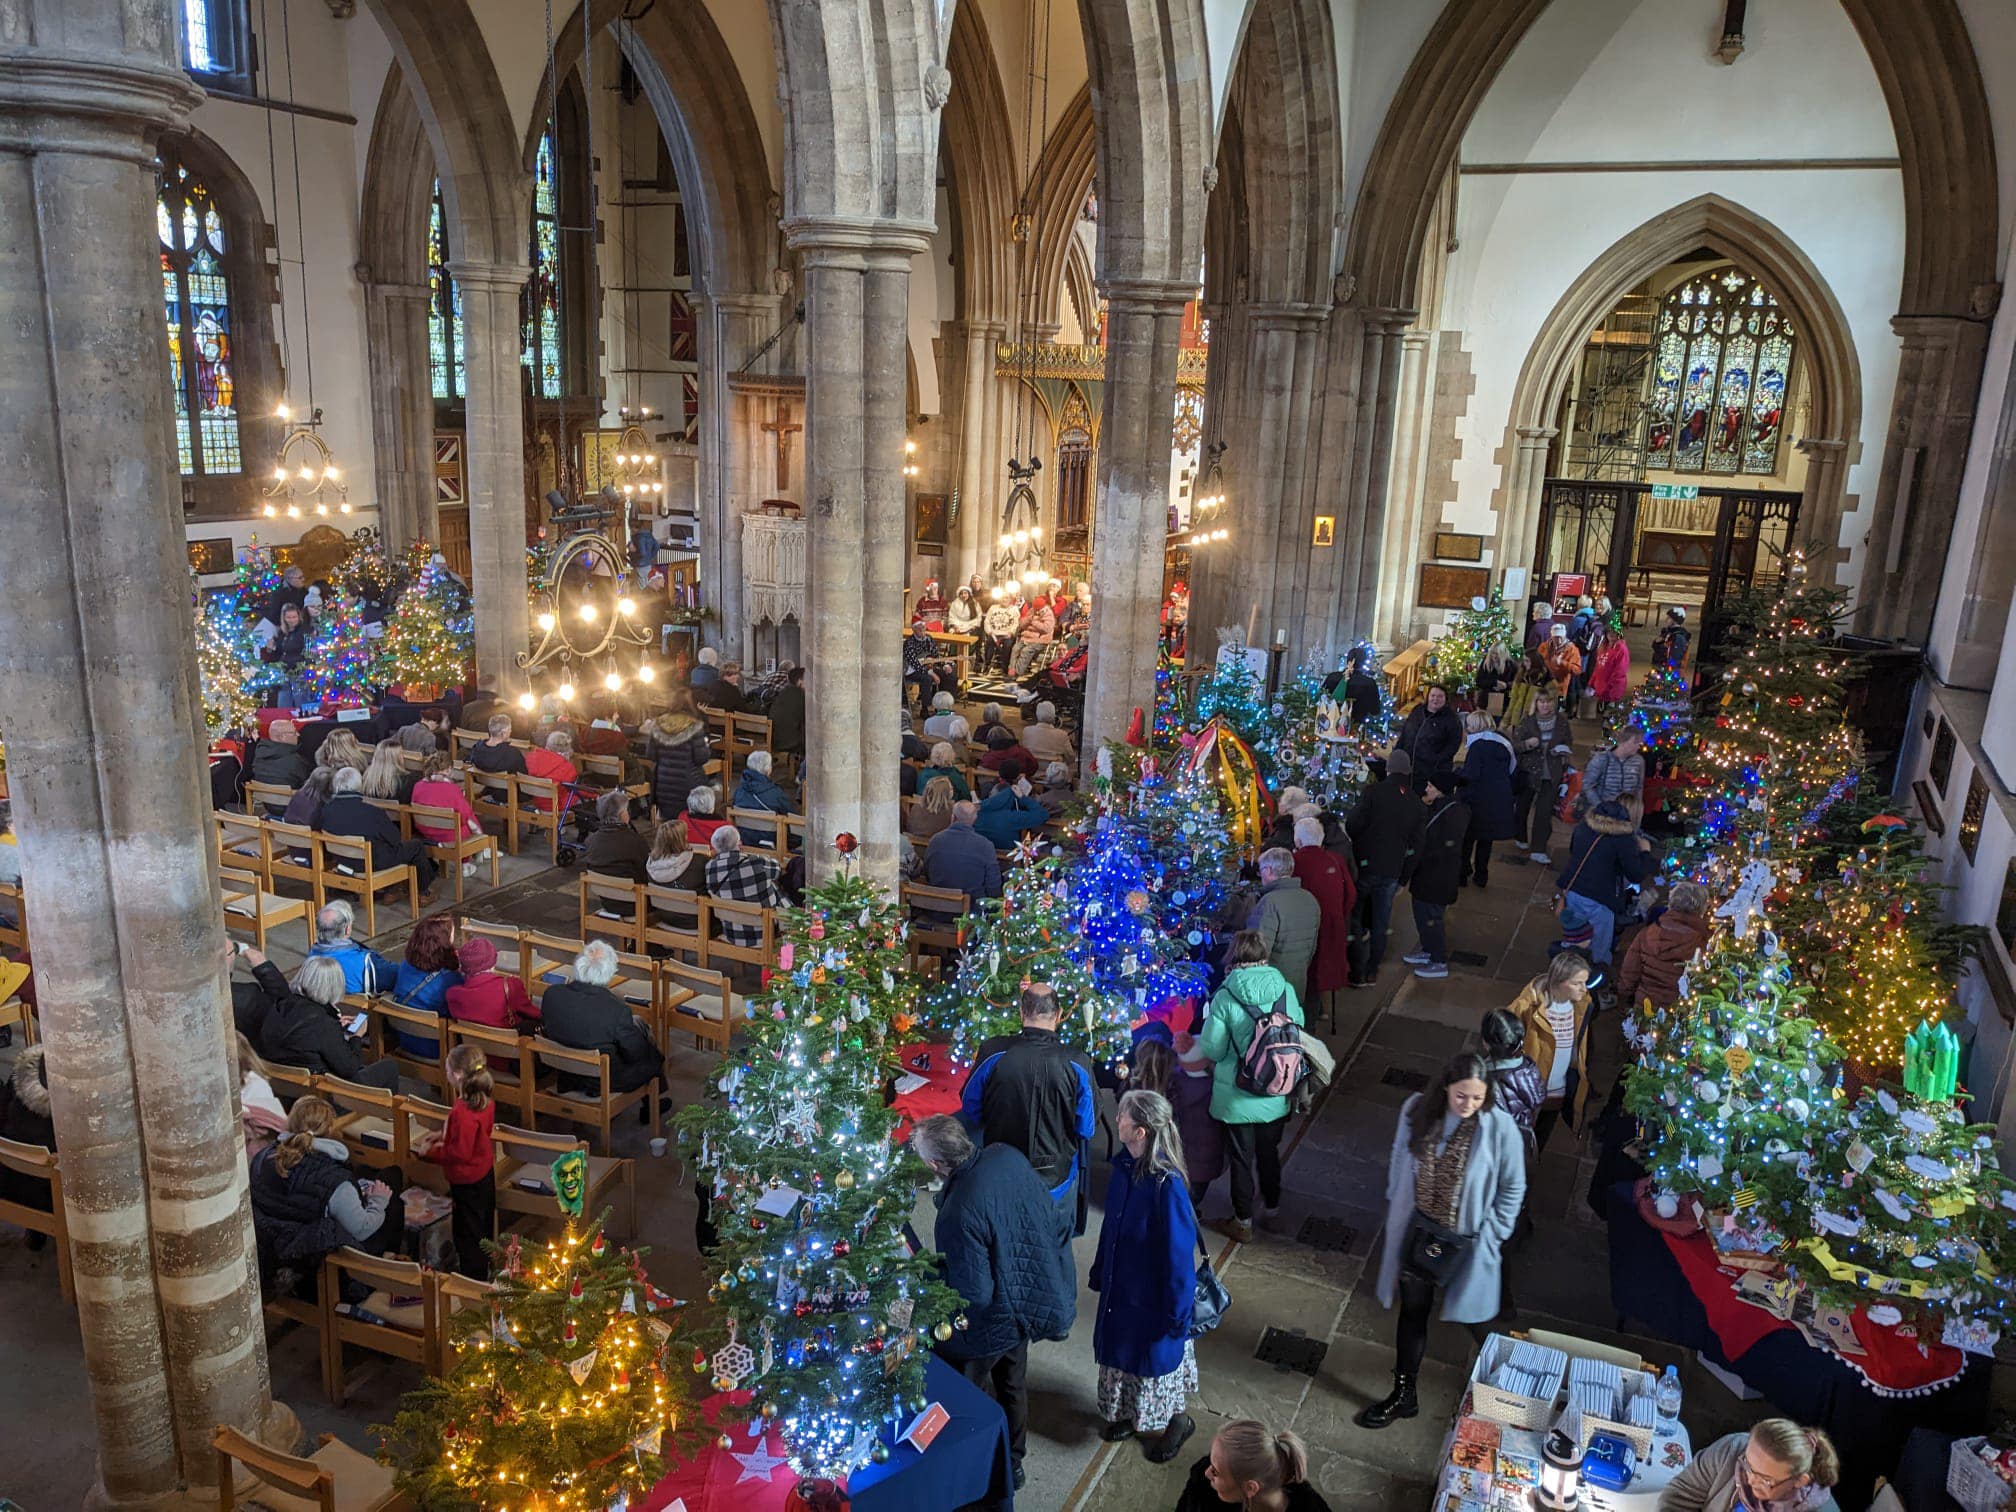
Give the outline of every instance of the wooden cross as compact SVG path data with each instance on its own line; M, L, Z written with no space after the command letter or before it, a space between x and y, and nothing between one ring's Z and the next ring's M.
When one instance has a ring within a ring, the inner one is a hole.
M803 424L789 422L787 406L780 403L774 420L763 422L759 428L776 436L777 450L777 489L781 493L788 488L790 456L793 434L803 430Z

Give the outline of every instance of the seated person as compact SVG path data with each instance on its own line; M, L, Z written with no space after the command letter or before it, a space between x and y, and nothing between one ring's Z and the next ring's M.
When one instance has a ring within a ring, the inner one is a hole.
M16 1056L9 1081L0 1084L0 1138L51 1150L56 1150L43 1044L22 1047ZM45 1212L52 1211L52 1193L49 1181L0 1166L0 1200ZM30 1233L27 1247L38 1250L46 1244L47 1235Z
M548 986L541 1001L542 1033L547 1038L571 1048L608 1054L611 1092L620 1094L642 1088L664 1073L664 1058L630 1004L610 989L619 967L616 950L604 940L589 941L573 961L572 979ZM561 1092L599 1093L599 1083L563 1072L558 1079Z
M619 787L604 793L596 802L596 828L588 838L582 854L582 865L587 871L639 881L646 881L647 843L633 825L632 795Z
M955 701L952 692L942 691L935 694L932 699L933 712L924 722L924 734L928 739L962 744L970 738L971 730L966 720L955 712Z
M466 759L471 767L482 772L524 774L528 771L524 750L512 744L513 722L509 713L497 712L487 720L487 739L467 750Z
M704 891L704 871L709 854L691 849L687 825L678 820L665 820L658 825L646 865L648 881L653 885L685 891Z
M1057 819L1077 797L1072 767L1061 761L1051 761L1044 774L1045 792L1036 795L1036 801L1041 804L1051 819Z
M281 816L284 823L318 828L321 811L333 789L334 769L319 765L295 791ZM297 849L291 853L297 864L307 865L309 857L306 851Z
M720 677L720 654L714 647L703 647L698 653L695 664L689 675L689 685L696 690L712 686L718 682Z
M262 1282L291 1295L314 1298L323 1256L349 1245L378 1256L395 1250L404 1233L404 1205L394 1205L392 1187L381 1181L360 1179L350 1167L347 1147L331 1136L336 1118L331 1104L313 1094L298 1099L289 1113L286 1136L253 1156L250 1163L250 1197Z
M716 792L711 786L699 786L688 792L686 810L677 817L685 825L691 843L697 845L709 845L714 834L725 825L726 820L716 817Z
M950 824L956 797L951 781L943 775L936 775L924 784L922 792L908 810L905 829L911 841L926 844Z
M918 770L916 777L918 791L922 792L933 778L942 777L950 781L955 799L964 800L972 796L967 780L957 761L956 749L949 741L941 740L930 750L930 764Z
M463 980L445 991L448 1015L452 1020L519 1032L536 1029L541 1017L540 1007L531 1001L519 977L496 973L497 950L492 940L478 935L463 942L456 953Z
M1035 799L1021 767L1011 760L1001 764L999 782L979 808L974 828L999 850L1013 849L1025 834L1040 829L1050 816Z
M979 758L978 764L981 768L998 774L1005 763L1013 761L1021 773L1035 770L1038 764L1036 758L1019 742L1011 740L1007 745L996 744L991 746L987 753Z
M369 803L362 793L363 775L350 767L337 767L332 780L332 792L319 817L317 827L323 834L367 840L371 867L377 871L411 864L416 874L423 904L430 900L438 869L423 839L404 839L394 815ZM348 857L330 858L337 870L355 870Z
M710 843L714 854L706 866L707 893L717 899L772 908L784 906L778 863L758 850L744 849L739 831L732 825L723 825L714 831ZM721 936L730 946L751 947L761 945L761 932L754 926L723 919Z
M559 785L559 806L563 812L570 808L575 798L568 786L578 781L579 772L572 758L573 746L571 733L564 729L555 729L547 736L543 746L536 746L525 755L526 774L532 778L553 781ZM522 801L541 812L550 812L554 807L554 800L541 795L534 795Z
M462 982L456 954L455 921L445 912L423 917L410 933L398 971L392 997L401 1006L442 1016L447 1015L447 992ZM410 1033L401 1027L397 1035L404 1052L422 1058L438 1058L438 1039Z
M227 939L224 950L228 973L242 962L251 972L251 981L235 980L230 981L234 1027L239 1034L256 1043L271 1003L289 994L291 988L284 974L253 946ZM0 980L0 1001L5 1001L6 981ZM5 961L0 959L0 979L6 976Z
M394 740L384 739L377 743L366 766L360 791L365 797L402 803L408 800L418 774L406 771L400 760L400 748Z
M720 663L717 681L703 688L696 687L695 700L698 704L730 714L750 712L751 706L741 687L742 676L740 662L730 660Z
M355 916L351 903L339 899L330 901L316 914L316 940L309 953L310 958L330 958L342 969L345 992L371 995L386 990L396 978L396 965L390 960L352 938Z
M794 803L790 794L773 779L773 759L770 752L759 750L749 754L731 799L730 807L762 810L775 813L790 813L794 811Z
M463 838L474 838L483 834L482 826L470 805L462 783L455 778L452 759L445 750L434 752L425 757L419 777L413 786L409 802L417 806L449 810L458 817L459 829L446 829L437 824L431 825L414 820L415 833L428 842L444 844Z
M290 992L270 1003L255 1046L267 1061L329 1075L388 1091L399 1090L399 1066L389 1059L366 1063L364 1043L347 1023L343 968L333 958L312 955L297 971Z
M983 707L981 724L972 732L971 739L984 747L992 748L996 733L1007 734L1007 744L1015 744L1013 732L1003 723L1003 707L997 702L989 702Z
M1000 896L1001 880L997 848L974 828L979 808L970 800L954 803L950 824L928 843L922 867L926 885L964 892L973 900Z
M1074 764L1077 759L1077 751L1071 739L1057 724L1057 711L1054 703L1046 700L1036 704L1034 724L1024 724L1020 744L1041 762L1060 761Z
M266 735L255 743L250 770L251 780L296 789L305 781L310 771L309 763L299 748L299 726L293 719L275 719L268 728Z

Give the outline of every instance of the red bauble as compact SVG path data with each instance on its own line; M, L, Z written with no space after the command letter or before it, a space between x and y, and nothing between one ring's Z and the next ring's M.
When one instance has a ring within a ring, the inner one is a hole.
M809 1302L800 1301L793 1305L793 1317L804 1317L810 1315L813 1310Z
M837 851L844 856L853 854L859 845L855 836L850 832L841 832L835 837L834 844Z
M843 1238L835 1241L832 1247L832 1254L837 1257L845 1257L851 1253L851 1242Z

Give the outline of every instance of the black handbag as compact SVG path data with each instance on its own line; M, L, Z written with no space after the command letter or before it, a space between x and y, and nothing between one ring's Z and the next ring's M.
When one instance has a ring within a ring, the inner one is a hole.
M1413 1213L1403 1241L1402 1262L1405 1269L1438 1285L1446 1285L1474 1245L1474 1237L1460 1233L1417 1209Z
M1195 1339L1217 1327L1232 1303L1230 1295L1211 1264L1200 1231L1198 1241L1199 1257L1196 1270L1192 1317L1188 1329L1188 1337Z

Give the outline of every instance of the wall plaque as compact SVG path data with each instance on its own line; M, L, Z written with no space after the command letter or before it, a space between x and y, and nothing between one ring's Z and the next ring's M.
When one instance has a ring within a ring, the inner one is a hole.
M1458 561L1481 562L1487 538L1483 535L1436 531L1433 540L1433 556Z
M1490 588L1490 574L1487 568L1424 563L1420 567L1417 601L1419 607L1468 609L1473 598L1488 596Z

